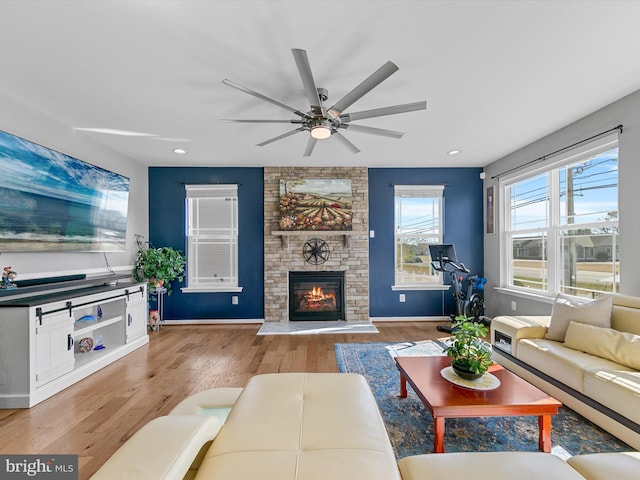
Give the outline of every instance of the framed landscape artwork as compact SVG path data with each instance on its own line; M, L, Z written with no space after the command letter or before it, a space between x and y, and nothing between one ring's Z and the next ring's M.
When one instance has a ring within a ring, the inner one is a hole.
M279 196L280 217L279 222L280 229L284 231L339 231L352 230L352 199L351 180L347 179L280 179Z

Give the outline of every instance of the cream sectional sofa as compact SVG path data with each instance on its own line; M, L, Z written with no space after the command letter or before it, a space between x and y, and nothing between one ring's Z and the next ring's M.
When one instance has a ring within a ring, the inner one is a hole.
M551 316L500 316L493 319L491 327L494 360L548 393L636 449L640 449L640 298L613 294L609 299L612 303L606 312L606 298L590 311L592 303L567 307L556 299Z
M635 480L640 467L640 453L613 453L574 457L567 463L552 455L538 452L460 453L422 455L404 458L397 463L377 405L365 379L359 375L339 373L284 373L261 375L252 378L244 389L212 389L197 394L180 403L169 415L154 419L133 435L93 476L92 480L202 480L447 480L469 476L477 480L505 480L543 478L558 480Z

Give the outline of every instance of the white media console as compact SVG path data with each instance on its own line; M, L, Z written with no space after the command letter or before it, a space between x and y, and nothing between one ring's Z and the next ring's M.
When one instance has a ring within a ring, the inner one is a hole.
M50 291L40 289L38 293L0 298L0 408L29 408L55 394L148 343L147 325L148 311L146 283L107 277L81 282L74 282L74 288L66 289L64 284L53 285Z

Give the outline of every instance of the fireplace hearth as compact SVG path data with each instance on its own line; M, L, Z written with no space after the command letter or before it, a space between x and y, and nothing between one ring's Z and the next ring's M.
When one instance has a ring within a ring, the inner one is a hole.
M344 277L344 271L325 271L321 272L299 271L289 272L289 321L320 320L345 320Z

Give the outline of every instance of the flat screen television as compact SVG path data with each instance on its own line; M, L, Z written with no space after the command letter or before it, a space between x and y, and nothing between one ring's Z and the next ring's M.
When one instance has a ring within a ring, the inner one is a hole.
M5 132L0 131L0 252L88 251L99 252L121 251L125 250L129 188L129 178L93 165Z

